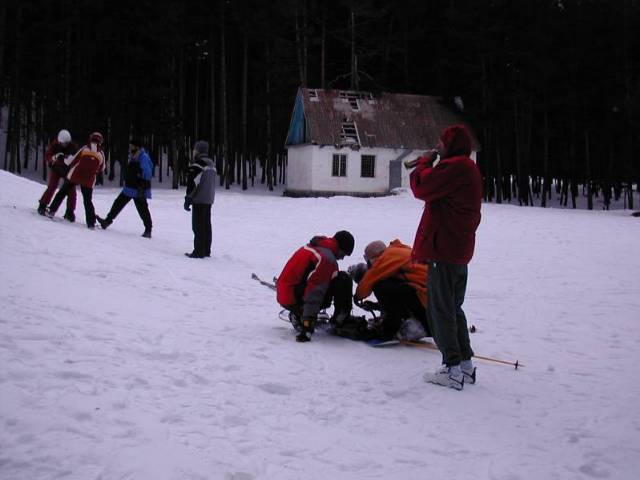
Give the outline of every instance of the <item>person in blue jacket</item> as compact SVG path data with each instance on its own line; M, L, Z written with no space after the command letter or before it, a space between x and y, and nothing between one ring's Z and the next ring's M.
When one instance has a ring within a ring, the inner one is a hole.
M130 154L125 171L125 186L114 202L109 212L105 218L96 217L103 230L108 228L126 205L127 205L132 198L139 215L143 222L145 230L141 237L151 238L152 226L152 221L147 200L151 198L151 181L153 173L153 164L149 155L142 146L142 143L136 139L131 139L129 146L129 150Z

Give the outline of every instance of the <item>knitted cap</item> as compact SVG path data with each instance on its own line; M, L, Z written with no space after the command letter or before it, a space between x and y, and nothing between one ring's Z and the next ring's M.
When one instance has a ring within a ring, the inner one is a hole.
M337 241L339 247L342 252L347 256L352 254L354 247L354 242L355 244L354 238L350 232L342 230L344 231L339 231L333 236Z
M209 150L209 146L208 142L204 141L200 140L202 141L197 141L194 146L194 151L198 153L199 154L208 154Z
M376 240L368 244L365 249L364 253L365 259L373 259L379 256L386 248L386 244L380 240Z

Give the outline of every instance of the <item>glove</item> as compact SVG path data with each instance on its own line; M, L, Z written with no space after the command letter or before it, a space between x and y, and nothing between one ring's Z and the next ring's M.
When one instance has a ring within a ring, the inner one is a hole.
M190 211L191 209L192 199L188 197L185 197L184 204L184 210L186 211Z
M379 303L368 300L363 300L365 301L357 301L356 304L358 306L364 310L370 311L375 310L381 310Z
M427 160L423 163L430 168L437 159L439 155L439 154L438 150L434 149L425 152L423 157L421 157L426 159Z
M359 283L362 279L368 268L366 263L360 263L349 266L347 271L351 278L355 283Z
M137 189L137 197L139 198L143 198L145 195L145 187L143 186L139 186Z

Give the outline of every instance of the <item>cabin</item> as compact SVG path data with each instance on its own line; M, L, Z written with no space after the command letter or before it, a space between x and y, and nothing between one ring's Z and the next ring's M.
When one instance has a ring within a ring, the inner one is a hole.
M464 123L456 109L444 105L437 97L417 95L383 93L376 96L369 92L299 88L296 98L285 144L288 154L285 196L330 196L334 195L381 196L390 194L394 189L409 186L409 170L404 168L403 162L417 158L426 150L436 147L439 135L443 128L456 123ZM478 147L474 146L473 158Z

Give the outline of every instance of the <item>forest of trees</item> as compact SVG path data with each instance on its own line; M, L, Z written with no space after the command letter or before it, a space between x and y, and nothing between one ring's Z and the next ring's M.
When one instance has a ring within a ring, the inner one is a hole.
M592 208L594 194L622 197L629 208L633 208L633 185L640 181L640 0L412 0L393 2L377 0L285 0L270 2L251 0L140 0L133 2L97 0L11 0L0 3L0 103L8 108L7 153L2 161L5 169L18 172L33 162L41 162L42 147L61 128L68 128L81 142L91 130L104 132L111 164L125 158L129 136L142 137L156 159L161 149L168 151L168 163L160 167L178 188L193 140L202 138L212 143L223 181L245 183L261 166L261 182L281 183L284 142L298 86L435 95L450 103L458 96L482 146L477 159L486 181L486 200L501 202L516 199L523 205L545 205L552 189L567 202L585 194Z

